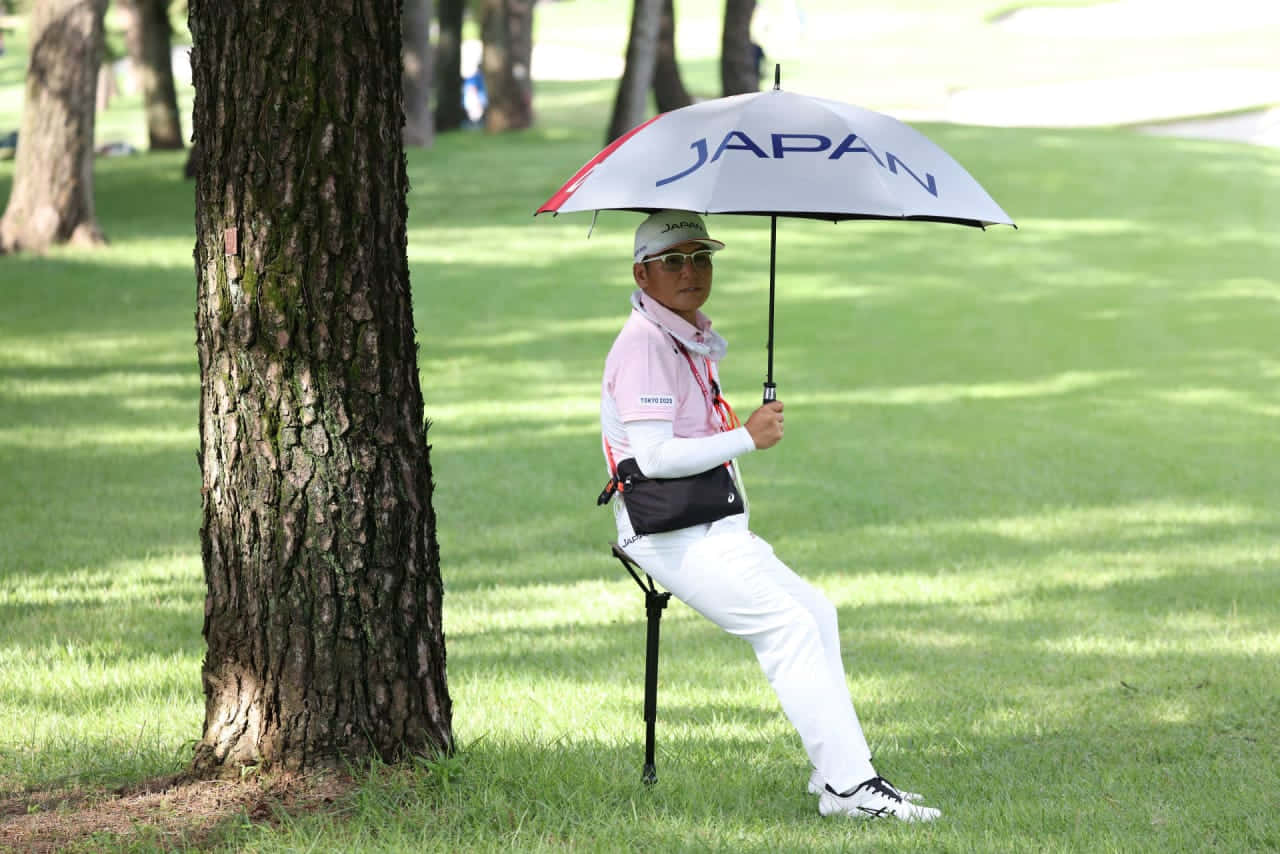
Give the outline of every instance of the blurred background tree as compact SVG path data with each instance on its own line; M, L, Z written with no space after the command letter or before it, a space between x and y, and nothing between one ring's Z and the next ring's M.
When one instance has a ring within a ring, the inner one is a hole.
M438 30L435 51L435 128L439 133L456 130L462 127L466 117L461 98L463 80L462 73L462 52L463 24L466 8L466 0L437 0L438 10Z
M408 146L431 146L435 134L478 124L492 132L530 128L535 121L533 74L534 13L538 0L405 0L402 56L405 120L403 139ZM187 40L187 0L117 0L114 14L107 15L102 51L111 55L98 70L98 112L107 109L118 76L135 83L142 100L148 150L176 149L193 140L185 170L193 178L200 153L196 135L183 136L186 72L174 64L186 58L173 49ZM685 83L677 53L678 24L674 0L641 0L635 3L613 110L606 132L610 140L645 120L653 108L662 113L691 104L695 99ZM760 52L749 36L756 0L725 0L720 65L724 92L750 91L756 87ZM33 4L22 0L0 0L10 20ZM127 53L127 62L107 61ZM115 140L116 147L129 150L128 144ZM699 10L700 21L708 10Z
M664 0L659 24L656 63L654 71L653 88L658 111L665 112L690 105L693 101L682 80L677 59L675 43L675 17L673 0Z
M431 106L433 59L430 35L433 15L433 0L404 0L402 51L405 124L403 134L405 146L430 147L434 138L434 118Z
M619 81L612 114L606 133L606 144L612 142L646 119L648 107L648 94L653 82L657 59L659 34L661 27L663 0L633 0L633 4L624 71Z
M633 0L624 70L617 87L613 110L606 133L606 144L615 140L648 117L649 107L648 95L652 90L658 112L665 112L687 106L694 100L684 84L680 73L675 44L676 20L673 0ZM751 38L751 26L757 0L725 0L721 45L720 68L723 95L730 95L756 91L759 85L760 49Z
M0 251L41 251L58 242L91 245L106 242L94 211L93 172L95 108L98 74L103 52L103 21L107 0L36 0L30 11L29 40L30 52L13 184L6 210L0 221Z
M720 64L722 95L727 96L758 91L760 79L760 60L759 49L751 37L751 24L756 6L756 0L726 0L722 34Z
M533 93L531 72L533 39L533 18L534 0L481 0L481 27L483 46L481 66L487 91L488 103L484 115L484 126L487 131L496 132L529 128L533 123Z
M149 148L153 150L182 149L184 143L172 64L172 30L169 17L170 0L115 0L125 19L125 40L134 75L143 96Z

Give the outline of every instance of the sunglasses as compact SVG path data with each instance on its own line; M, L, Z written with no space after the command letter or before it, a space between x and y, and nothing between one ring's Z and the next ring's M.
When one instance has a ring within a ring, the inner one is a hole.
M708 270L712 268L713 249L702 249L690 253L670 252L645 259L645 263L652 261L660 262L662 270L669 273L678 273L684 268L686 261L690 262L695 270Z

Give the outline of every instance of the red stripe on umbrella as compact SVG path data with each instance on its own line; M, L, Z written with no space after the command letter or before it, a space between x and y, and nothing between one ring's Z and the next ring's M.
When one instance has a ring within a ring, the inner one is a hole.
M570 198L595 168L634 135L664 115L659 114L628 131L602 150L583 166L536 211L535 215L546 212L557 213L561 205Z

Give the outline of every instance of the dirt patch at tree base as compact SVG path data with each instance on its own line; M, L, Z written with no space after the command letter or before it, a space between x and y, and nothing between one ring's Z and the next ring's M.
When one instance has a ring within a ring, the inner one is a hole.
M0 852L31 854L71 851L96 851L106 847L124 847L133 842L144 842L162 848L200 848L223 840L236 829L247 824L276 824L282 816L329 810L355 787L352 778L343 774L330 772L308 775L272 775L260 780L251 778L244 781L202 781L183 776L162 778L115 790L49 789L0 796Z

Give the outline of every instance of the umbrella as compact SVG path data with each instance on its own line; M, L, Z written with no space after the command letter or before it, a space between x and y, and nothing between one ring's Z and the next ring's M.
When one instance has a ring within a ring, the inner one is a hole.
M648 212L662 209L767 216L771 219L768 357L764 402L776 398L773 365L777 216L791 216L836 221L858 219L927 221L979 227L1014 223L975 179L947 153L910 126L889 116L842 102L782 91L779 70L775 69L774 89L706 101L658 115L620 137L586 163L534 213L558 213L608 209Z

